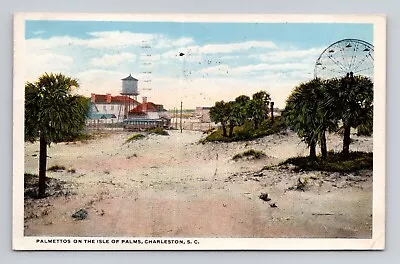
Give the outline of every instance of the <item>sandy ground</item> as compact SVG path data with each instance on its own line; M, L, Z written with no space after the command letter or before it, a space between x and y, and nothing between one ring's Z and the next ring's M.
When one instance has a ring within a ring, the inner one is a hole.
M289 169L261 170L266 165L276 164L290 157L307 154L307 148L295 134L273 135L249 142L198 144L199 139L205 136L201 132L189 131L169 131L170 136L150 135L144 139L125 144L125 140L132 133L118 132L106 137L84 143L51 145L48 151L48 166L59 165L76 169L75 174L66 171L50 172L46 175L59 184L60 193L43 199L25 198L25 235L68 236L116 236L221 237L317 237L340 238L370 238L372 234L372 170L350 174L307 172L294 173ZM38 144L25 143L25 172L38 174ZM249 149L263 150L268 156L260 160L245 160L233 161L231 156ZM350 150L372 151L372 138L355 137ZM328 138L328 149L341 150L341 138L331 134ZM303 191L287 190L295 185L299 178L308 180L307 189ZM76 220L70 216L80 209L86 209L89 215L83 220ZM268 193L271 200L267 202L258 198L261 193ZM278 207L271 207L274 202Z

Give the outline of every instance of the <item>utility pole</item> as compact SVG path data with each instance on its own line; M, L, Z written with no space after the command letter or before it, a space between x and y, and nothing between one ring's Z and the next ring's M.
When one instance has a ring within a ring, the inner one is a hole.
M180 114L180 130L182 134L182 102L181 100Z
M175 123L175 129L178 129L178 109L176 108L174 109Z
M175 112L176 114L176 109L174 106L173 110L172 119L171 123L172 121L172 126L174 126L174 122L175 124L174 119L175 118L176 118Z

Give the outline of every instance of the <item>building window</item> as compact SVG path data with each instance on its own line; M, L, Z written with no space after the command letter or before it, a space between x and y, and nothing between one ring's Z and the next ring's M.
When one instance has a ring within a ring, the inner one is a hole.
M114 108L114 105L111 105L111 109L113 112Z
M106 113L107 108L106 110L106 105L103 106L103 111L105 111Z

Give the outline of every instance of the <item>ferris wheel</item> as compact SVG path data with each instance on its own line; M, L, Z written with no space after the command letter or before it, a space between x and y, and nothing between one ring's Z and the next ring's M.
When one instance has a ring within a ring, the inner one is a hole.
M322 79L337 78L343 77L350 74L367 76L373 79L374 67L374 49L373 45L365 41L356 39L343 39L332 44L323 51L318 58L315 65L314 76Z

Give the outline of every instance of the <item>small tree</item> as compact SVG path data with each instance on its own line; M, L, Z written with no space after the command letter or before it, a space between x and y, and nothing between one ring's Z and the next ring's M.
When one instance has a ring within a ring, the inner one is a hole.
M27 82L25 86L25 141L35 142L38 138L40 143L39 166L39 196L44 198L46 190L46 181L47 146L52 142L58 142L68 136L78 133L84 128L89 102L87 98L77 95L72 95L73 88L79 87L77 80L67 77L62 74L45 73L34 83Z
M242 114L242 110L240 105L234 101L230 101L225 104L225 112L227 116L228 120L229 131L228 132L228 137L232 137L233 135L233 131L235 126L241 125L243 121L242 118L243 118Z
M232 137L233 135L233 131L235 126L242 126L246 120L248 116L248 103L250 100L249 96L241 95L234 100L236 101L230 101L225 104L225 112L227 116L228 120L228 125L229 129L228 133L228 137Z
M235 103L233 111L234 111L234 115L237 121L238 126L242 126L249 117L249 107L250 97L249 97L245 95L241 95L237 97L236 98L234 102L236 102Z
M249 101L248 106L249 115L252 119L254 123L254 128L257 129L264 119L265 120L268 116L269 108L269 104L271 100L270 96L267 92L263 91L260 91L252 95L252 100Z
M211 107L210 112L209 111L211 121L215 122L216 123L221 123L222 128L224 137L227 137L227 132L226 128L229 118L229 113L228 113L226 103L223 101L217 101L213 107Z

